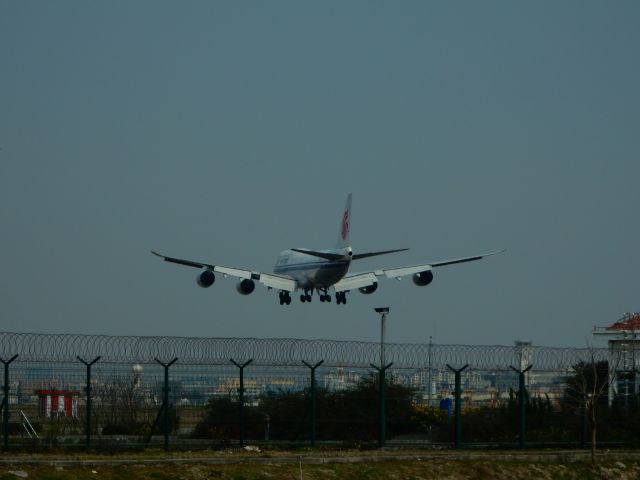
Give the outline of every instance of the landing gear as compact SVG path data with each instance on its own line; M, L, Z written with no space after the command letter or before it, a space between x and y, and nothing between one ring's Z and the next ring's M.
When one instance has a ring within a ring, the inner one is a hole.
M342 291L340 292L336 292L336 303L339 304L347 304L346 291Z
M328 288L318 288L317 290L319 297L320 302L324 303L325 302L331 303L332 297L328 292ZM300 295L300 300L302 303L311 302L314 289L304 288L304 293ZM347 304L346 291L341 292L336 292L335 296L337 304ZM290 305L291 299L289 293L285 291L280 291L280 299L281 305L285 303Z
M327 290L326 288L321 290L324 292L320 294L319 297L320 301L323 302L331 302L331 294L330 296L327 292Z
M285 305L283 304L289 305L291 302L291 297L288 291L283 290L279 292L279 297L280 305Z
M309 293L309 289L305 289L305 293L300 295L300 301L304 303L305 302L311 302L312 298L311 294Z

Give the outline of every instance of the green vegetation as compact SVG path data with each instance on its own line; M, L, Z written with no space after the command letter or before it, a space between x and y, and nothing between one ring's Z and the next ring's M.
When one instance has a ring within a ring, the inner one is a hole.
M317 414L317 440L340 440L356 445L373 441L377 438L378 426L378 391L376 377L371 377L360 381L355 387L341 391L316 390ZM260 398L256 405L245 405L246 438L261 440L265 439L295 441L303 442L309 439L311 427L311 412L309 391L300 392L282 391L275 393L270 393ZM239 404L230 398L212 398L208 403L206 417L195 427L193 438L210 439L223 444L239 437ZM420 412L415 409L413 400L415 393L413 389L389 382L386 388L387 433L389 437L413 433L419 421L411 418Z
M575 374L569 377L559 404L553 404L548 396L532 397L525 393L527 440L528 444L549 445L558 444L578 446L583 439L587 443L591 440L585 429L584 407L585 391L607 392L607 362L592 364L580 363L574 367ZM349 389L340 391L316 390L316 440L342 441L344 445L355 447L375 444L377 439L379 406L377 376L370 376ZM254 403L244 407L245 439L299 442L308 442L311 430L311 404L309 391L283 391L265 394ZM440 408L415 403L415 390L395 383L391 379L386 386L387 438L426 441L448 444L453 441L453 423ZM462 443L497 445L517 444L518 438L519 393L511 389L508 399L496 405L464 409L462 417ZM609 409L606 396L593 396L592 408L597 410L598 426L598 441L623 443L633 446L640 443L640 410L638 401L629 401L624 406L618 401ZM227 446L235 443L239 437L239 403L230 396L210 398L204 416L193 431L193 438L211 440L213 445Z

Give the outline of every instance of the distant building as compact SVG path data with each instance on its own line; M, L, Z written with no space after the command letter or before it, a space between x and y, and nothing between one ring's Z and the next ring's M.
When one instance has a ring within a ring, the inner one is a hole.
M351 371L345 371L343 367L338 367L335 373L331 372L325 374L323 378L323 387L330 391L343 391L356 386L362 378L359 372Z

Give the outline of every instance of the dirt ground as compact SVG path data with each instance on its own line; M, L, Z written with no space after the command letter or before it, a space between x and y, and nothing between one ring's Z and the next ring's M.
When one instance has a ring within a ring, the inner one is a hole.
M222 451L216 452L180 453L149 452L134 454L95 455L85 454L40 454L36 455L4 453L0 455L0 480L14 480L20 478L55 480L88 479L94 480L105 479L163 480L168 479L227 479L231 480L276 479L308 480L317 479L455 479L640 479L640 452L610 452L602 455L595 466L583 452L536 451L532 452L484 452L462 453L453 451L435 452L342 451L322 452L314 451L292 452L279 451L271 452Z

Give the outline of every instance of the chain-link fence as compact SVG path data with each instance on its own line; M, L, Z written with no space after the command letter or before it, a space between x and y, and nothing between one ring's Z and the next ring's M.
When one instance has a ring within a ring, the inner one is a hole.
M584 445L587 439L589 405L598 406L600 440L632 445L637 437L629 428L636 424L636 387L634 382L624 403L608 402L608 368L614 363L608 349L535 347L530 345L502 346L475 346L420 344L386 344L384 357L390 368L379 371L381 344L372 342L278 339L143 337L0 333L0 358L4 364L2 435L5 448L93 447L98 448L161 446L168 448L188 448L237 445L260 442L291 444L324 444L503 445L546 444ZM455 371L465 367L456 386Z

